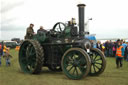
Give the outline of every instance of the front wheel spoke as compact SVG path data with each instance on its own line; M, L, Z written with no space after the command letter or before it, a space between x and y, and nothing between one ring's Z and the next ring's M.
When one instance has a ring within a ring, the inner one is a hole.
M83 73L84 67L79 65L78 67L81 72Z
M78 60L79 64L85 64L85 62L83 58L81 58Z
M76 68L76 74L78 77L78 71L76 66L75 70Z
M67 71L70 72L71 70L74 66L73 66Z
M72 66L72 64L68 64L67 66Z
M73 60L70 55L67 59L67 61L73 61Z
M76 70L75 68L77 67L75 67L73 71L73 76Z
M65 69L66 68L70 66L72 66L72 64L69 64L69 63L65 65Z

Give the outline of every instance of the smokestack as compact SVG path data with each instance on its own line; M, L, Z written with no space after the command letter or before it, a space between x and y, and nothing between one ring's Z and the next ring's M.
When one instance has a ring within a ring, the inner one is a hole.
M78 11L79 15L79 35L80 37L84 37L84 7L87 5L83 4L78 4L77 7L78 5L78 9L79 13Z

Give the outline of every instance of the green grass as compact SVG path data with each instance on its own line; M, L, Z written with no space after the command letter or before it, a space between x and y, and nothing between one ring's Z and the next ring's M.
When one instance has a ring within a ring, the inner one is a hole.
M4 58L3 60L2 58L2 66L0 68L0 85L128 85L128 62L124 61L123 63L123 67L118 69L116 67L115 63L115 59L113 58L107 58L107 66L104 73L99 76L93 77L89 76L80 80L73 80L69 79L61 72L56 73L54 72L49 71L47 68L42 68L44 69L40 75L35 75L25 74L22 72L21 72L18 61L18 52L14 50L11 50L10 52L13 57L11 60L11 65L10 67L6 67Z

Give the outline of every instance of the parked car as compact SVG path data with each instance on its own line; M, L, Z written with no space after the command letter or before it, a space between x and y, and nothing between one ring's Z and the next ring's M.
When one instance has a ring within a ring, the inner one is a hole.
M12 38L11 41L17 41L15 42L20 43L20 38Z
M20 45L15 41L4 41L4 43L6 46L7 47L12 48L16 48L16 46Z

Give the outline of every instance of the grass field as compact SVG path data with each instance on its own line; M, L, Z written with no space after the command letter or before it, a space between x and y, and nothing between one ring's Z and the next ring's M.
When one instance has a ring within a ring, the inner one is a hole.
M2 66L0 68L0 85L128 85L128 62L124 61L123 64L124 64L122 68L117 69L115 63L115 59L113 58L107 58L107 66L104 73L99 76L95 77L93 77L89 76L80 80L73 80L69 79L61 72L56 73L54 72L49 71L47 68L43 68L43 70L41 74L39 75L35 75L25 74L22 72L21 72L18 61L18 52L14 50L10 50L10 52L13 57L11 60L11 65L10 67L6 67L4 58L3 60L2 58Z

